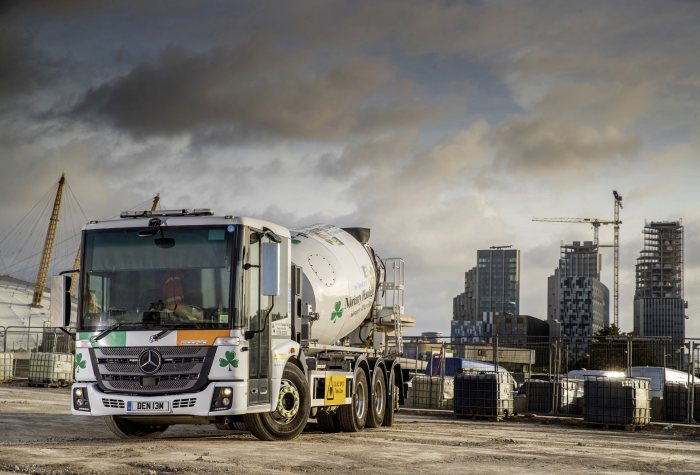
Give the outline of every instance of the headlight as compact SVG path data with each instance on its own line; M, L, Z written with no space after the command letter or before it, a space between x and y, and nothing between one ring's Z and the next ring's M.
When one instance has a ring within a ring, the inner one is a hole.
M73 390L73 394L72 396L74 409L81 411L90 411L90 405L87 393L86 388L80 387L75 387Z
M223 410L230 409L232 404L232 396L231 398L233 392L231 387L216 387L213 394L211 406L211 411L218 411Z

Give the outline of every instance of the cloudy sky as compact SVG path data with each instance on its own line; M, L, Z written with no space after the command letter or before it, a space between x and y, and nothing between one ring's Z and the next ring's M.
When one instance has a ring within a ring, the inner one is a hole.
M407 312L418 317L418 330L449 330L453 296L463 290L463 272L475 264L476 249L508 243L522 250L521 313L546 317L546 278L557 264L560 241L592 239L592 231L585 225L531 223L535 216L613 218L613 188L624 196L621 262L621 327L631 331L635 259L640 251L643 221L682 218L686 228L686 296L689 301L688 335L700 337L700 194L697 183L700 178L700 3L693 1L356 1L199 1L45 2L2 2L0 21L0 234L14 227L65 172L73 193L89 218L109 217L160 192L166 207L211 207L217 212L263 217L291 227L319 222L372 227L372 243L383 256L403 256L407 264ZM605 249L603 281L612 289L612 251ZM14 251L6 240L0 256L10 262ZM601 241L612 241L612 229L601 228Z

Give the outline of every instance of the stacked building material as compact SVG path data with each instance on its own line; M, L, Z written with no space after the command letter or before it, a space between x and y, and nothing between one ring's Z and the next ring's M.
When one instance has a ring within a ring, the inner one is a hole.
M425 409L446 409L450 410L453 408L454 386L454 378L450 377L446 377L423 375L416 375L411 381L411 385L408 392L408 397L407 406L414 408Z
M29 370L28 381L30 385L51 386L61 386L70 384L73 380L73 374L74 356L69 354L57 353L32 353L29 363Z
M687 421L689 406L689 392L687 383L677 382L665 382L664 393L665 420L672 422L683 422ZM700 420L700 384L693 384L694 398L694 402L693 419L697 421Z
M584 387L584 420L588 422L609 425L631 427L643 426L649 424L651 415L650 392L649 379L641 378L612 378L592 377L586 379Z
M578 386L576 380L563 379L559 381L529 380L525 383L527 398L527 412L534 413L547 414L555 412L564 415L578 415Z
M513 415L513 386L509 374L504 372L492 373L466 373L458 374L455 378L455 388L454 411L455 415L486 417L500 419Z
M0 353L0 383L13 380L13 373L14 355L11 353Z

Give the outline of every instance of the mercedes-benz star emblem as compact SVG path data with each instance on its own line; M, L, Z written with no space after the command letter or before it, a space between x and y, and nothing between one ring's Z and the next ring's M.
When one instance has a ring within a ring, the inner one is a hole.
M161 368L162 364L162 358L161 354L157 351L152 349L148 349L141 353L139 357L138 364L141 371L146 374L154 374Z

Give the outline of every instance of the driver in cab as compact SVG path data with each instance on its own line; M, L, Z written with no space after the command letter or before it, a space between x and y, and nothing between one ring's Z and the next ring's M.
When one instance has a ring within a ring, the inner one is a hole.
M182 270L168 270L164 272L162 290L163 299L162 303L165 310L169 310L176 317L181 320L192 321L200 321L204 318L202 309L192 305L187 305L185 302L184 282L185 274Z

